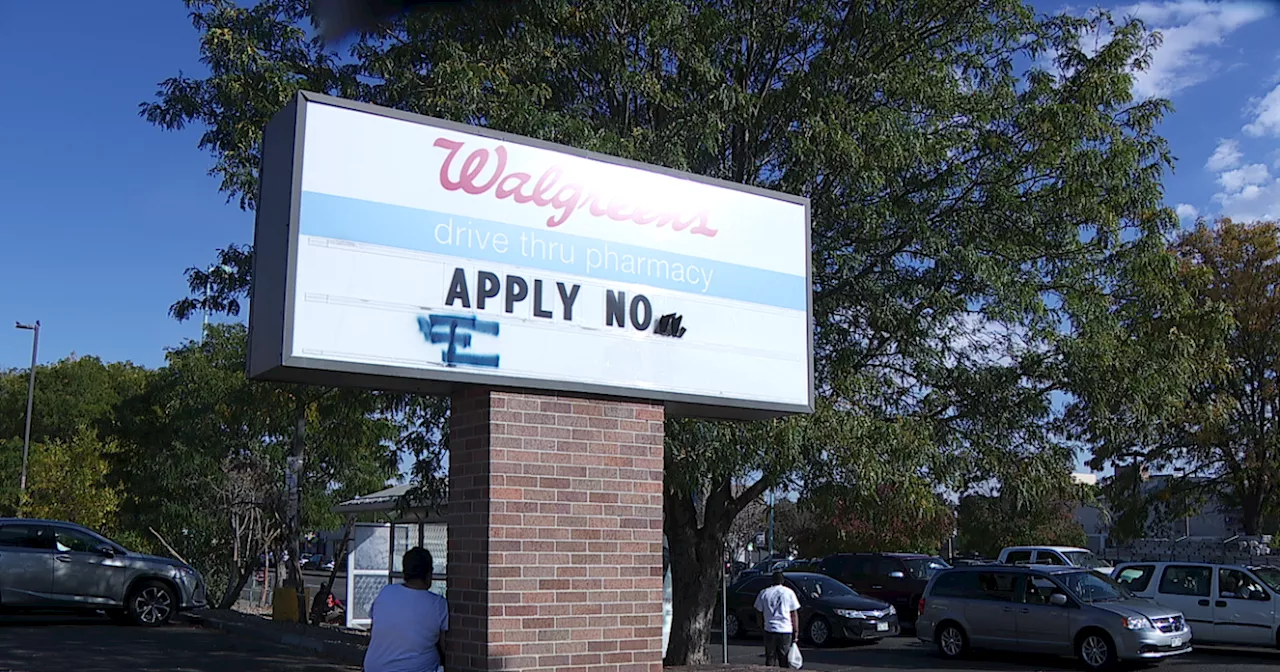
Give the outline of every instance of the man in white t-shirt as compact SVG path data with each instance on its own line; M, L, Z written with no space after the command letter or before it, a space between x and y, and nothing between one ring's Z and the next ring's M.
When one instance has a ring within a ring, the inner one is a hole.
M793 641L793 634L799 631L798 611L801 605L794 591L784 585L784 574L780 572L773 572L773 585L761 591L755 601L755 608L762 613L764 625L765 666L789 667L788 658Z
M436 672L442 665L442 636L448 629L448 613L446 599L430 591L432 580L433 560L429 551L418 546L407 551L402 560L403 584L391 584L380 590L371 607L372 632L364 663L364 672Z

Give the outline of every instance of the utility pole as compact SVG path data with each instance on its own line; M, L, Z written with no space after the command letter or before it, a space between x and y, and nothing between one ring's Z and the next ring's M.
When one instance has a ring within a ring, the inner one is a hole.
M770 488L769 495L769 509L768 532L768 557L772 560L774 553L774 506L776 498L774 491Z
M303 396L303 392L299 391L296 401L295 418L295 426L291 454L287 460L286 477L287 538L284 542L290 556L286 567L288 579L286 584L296 590L299 622L309 622L303 578L301 571L301 479L303 472L303 464L305 441L307 403Z
M21 464L19 490L19 500L17 506L17 516L21 517L25 497L33 405L37 359L39 335L41 325L38 320L31 324L16 323L16 329L31 330L33 334L31 364L30 366L23 447Z

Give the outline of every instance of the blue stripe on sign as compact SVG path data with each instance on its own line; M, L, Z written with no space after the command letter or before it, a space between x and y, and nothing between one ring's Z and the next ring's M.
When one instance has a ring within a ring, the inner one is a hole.
M807 309L806 277L551 231L545 231L492 221L472 219L438 212L307 191L302 194L300 226L301 234L413 250L621 282L627 282L710 297L730 299L802 311ZM504 234L508 240L505 253L494 249L494 236ZM527 243L528 255L522 253L522 234L546 245ZM625 270L628 254L632 261L632 270ZM452 235L443 225L452 223Z

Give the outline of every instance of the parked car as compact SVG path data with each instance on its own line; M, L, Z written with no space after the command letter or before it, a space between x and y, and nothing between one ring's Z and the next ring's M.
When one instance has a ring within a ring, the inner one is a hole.
M915 621L918 602L929 579L939 570L950 567L940 558L923 554L897 553L843 553L829 556L823 559L819 565L819 571L844 583L861 594L879 599L895 606L901 619L908 624Z
M1071 567L977 566L949 569L938 573L926 588L916 626L919 640L936 646L942 658L957 659L972 649L1000 649L1078 657L1090 669L1106 669L1123 660L1154 660L1191 652L1192 631L1180 611L1137 597L1109 577L1088 569Z
M1117 582L1139 596L1148 598L1163 606L1181 611L1196 630L1198 641L1242 645L1280 647L1280 568L1263 566L1249 566L1203 563L1157 562L1123 563L1115 568L1113 575Z
M1058 546L1016 546L1003 549L998 558L999 564L1050 566L1072 566L1093 569L1106 574L1111 574L1112 568L1110 564L1096 556L1093 552L1083 548Z
M799 616L801 637L818 647L835 640L876 641L882 638L898 634L900 630L897 614L893 606L882 601L860 595L849 587L830 577L815 573L786 572L783 583L797 593L801 606ZM755 600L761 591L772 584L772 576L758 576L737 583L728 588L726 636L736 638L763 631L761 615L754 607Z
M87 528L67 522L24 519L0 518L0 609L41 609L103 611L120 620L126 619L143 626L158 626L167 623L177 611L206 607L206 583L197 571L181 561L133 552Z
M321 554L312 554L310 555L304 555L301 565L303 570L318 570L322 568L324 564L324 556Z
M738 581L763 575L770 575L776 571L783 571L790 565L792 561L784 557L774 557L765 559L746 569L741 572L738 577Z

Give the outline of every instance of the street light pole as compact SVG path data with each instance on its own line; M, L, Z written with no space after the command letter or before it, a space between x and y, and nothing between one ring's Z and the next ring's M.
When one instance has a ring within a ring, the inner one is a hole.
M19 499L17 509L18 517L22 516L22 506L25 496L32 416L40 324L38 320L31 324L16 323L16 328L20 329L31 330L33 334L31 365L29 377L24 436L19 488Z

